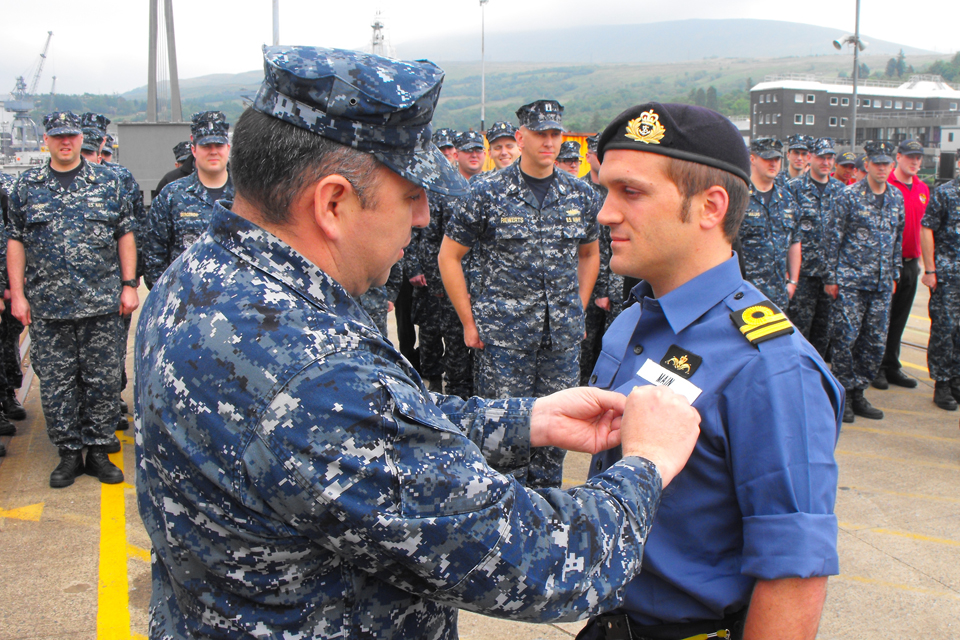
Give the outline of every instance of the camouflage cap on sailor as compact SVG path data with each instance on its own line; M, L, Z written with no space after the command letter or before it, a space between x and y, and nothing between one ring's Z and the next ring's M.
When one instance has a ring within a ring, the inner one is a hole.
M897 149L897 153L905 155L924 155L924 147L919 141L912 139L901 141Z
M83 151L94 152L99 152L101 144L104 142L105 134L99 129L95 127L84 126L82 129L83 136L83 140L81 148Z
M80 117L69 111L54 111L44 117L43 122L46 134L50 136L69 135L78 135L82 134L82 126Z
M188 159L192 155L191 148L191 143L188 141L183 141L176 144L173 148L173 152L176 162L182 162Z
M579 142L573 140L569 140L562 143L560 149L557 159L559 161L568 161L581 160L581 146Z
M473 131L466 131L458 133L455 140L455 145L458 150L466 151L481 150L485 149L483 136L479 132Z
M91 112L86 112L81 115L81 128L97 128L102 134L106 135L107 126L111 123L111 120L104 115Z
M587 153L596 153L597 151L600 133L587 137L586 141L587 143Z
M836 162L837 165L855 165L857 160L857 154L851 151L846 151L838 156Z
M864 150L867 158L870 162L877 163L889 163L893 162L895 151L895 146L892 142L886 141L867 141L864 145Z
M114 146L116 142L115 138L111 134L107 133L106 136L106 140L104 145L101 151L102 154L111 155L114 153Z
M254 109L340 143L371 154L389 168L408 180L429 190L446 195L466 195L469 190L467 183L432 141L431 123L444 75L439 67L428 61L401 61L354 51L313 47L282 45L264 48L265 77L253 105Z
M856 169L862 172L865 172L865 167L864 163L867 158L867 154L861 154L856 157L854 165Z
M741 133L730 120L718 113L704 107L682 104L663 104L651 102L629 108L618 116L603 132L598 143L598 157L602 162L606 151L613 149L626 149L654 153L706 165L732 173L749 185L751 168L750 157Z
M834 145L834 139L830 137L822 137L816 139L809 147L810 152L817 156L836 155L836 151Z
M455 146L455 140L457 136L457 132L455 129L447 128L441 128L434 131L432 138L435 145L441 149L445 147Z
M781 141L773 137L760 137L752 140L749 147L750 153L766 160L782 158L782 153L783 145Z
M811 146L815 140L812 136L804 134L795 134L787 137L787 150L804 150L809 151Z
M229 144L228 133L229 125L224 114L219 111L204 111L193 114L192 118L191 133L193 144L199 146L213 144Z
M567 130L562 126L562 115L564 108L557 100L538 100L522 106L515 112L521 125L532 131L558 130L563 131Z
M510 123L503 121L497 121L486 131L486 138L489 144L492 144L497 138L508 137L514 140L517 129L515 126Z

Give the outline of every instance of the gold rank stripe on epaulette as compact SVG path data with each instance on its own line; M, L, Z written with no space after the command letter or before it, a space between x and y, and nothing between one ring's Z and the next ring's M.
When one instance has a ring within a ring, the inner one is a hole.
M742 334L753 345L784 335L788 335L794 332L794 327L784 314L772 303L768 301L764 301L734 312L729 315Z

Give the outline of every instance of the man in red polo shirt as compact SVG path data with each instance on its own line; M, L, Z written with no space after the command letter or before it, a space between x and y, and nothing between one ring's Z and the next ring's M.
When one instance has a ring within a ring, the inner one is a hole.
M899 359L901 339L915 296L920 269L919 260L921 255L920 234L920 224L930 197L929 188L918 176L923 160L923 147L920 142L911 139L900 142L896 159L896 167L887 180L904 194L905 220L902 247L903 265L900 278L892 299L890 313L890 324L884 356L879 373L872 383L875 388L886 389L892 384L909 388L917 387L917 381L903 373Z

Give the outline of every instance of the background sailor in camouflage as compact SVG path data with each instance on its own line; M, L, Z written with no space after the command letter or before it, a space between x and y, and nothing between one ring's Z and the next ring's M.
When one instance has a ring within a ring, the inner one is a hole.
M26 411L16 397L16 390L22 386L22 372L19 356L19 339L24 326L11 314L9 301L3 300L0 303L2 310L0 317L0 408L0 436L14 435L16 428L9 420L21 420L26 418ZM3 226L0 230L0 293L9 288L6 265L7 237L6 226L9 208L9 196L17 179L9 174L0 172L0 213L2 213Z
M745 216L739 231L739 238L743 255L744 278L756 286L781 310L786 310L790 298L794 292L801 264L801 249L796 227L796 203L790 190L775 183L781 161L781 143L773 138L757 138L750 144L751 170L750 197Z
M785 189L790 181L804 175L808 165L810 148L815 140L812 136L801 134L789 135L786 141L786 160L782 169L776 177L776 184Z
M104 448L110 443L118 418L121 329L120 315L131 313L139 304L135 278L136 270L135 221L129 200L124 197L122 183L111 170L85 161L79 154L83 138L78 117L71 113L56 112L45 117L45 141L52 155L49 164L24 172L10 197L8 263L13 314L31 329L34 368L41 381L41 401L51 441L60 449L61 462L51 475L51 487L69 486L83 470L106 483L122 482L124 474L108 460ZM89 447L85 465L81 454L82 447Z
M187 177L167 185L152 202L144 237L143 259L146 284L150 287L174 260L201 235L209 222L214 203L219 199L232 200L234 192L228 169L229 150L228 135L229 125L221 111L205 111L192 115L192 151L196 164L196 171Z
M574 140L569 140L562 143L556 162L556 166L560 169L575 177L579 177L579 174L582 162L580 143Z
M797 203L797 231L802 250L801 263L797 287L786 311L791 321L817 350L822 357L826 357L830 336L831 298L823 288L823 276L825 269L826 235L831 233L836 199L845 187L841 182L831 177L836 152L831 138L819 138L811 146L810 171L789 183L789 187Z
M552 100L540 100L523 106L516 112L522 124L517 136L522 155L517 163L473 183L470 203L447 223L438 261L445 287L463 325L465 344L475 349L475 394L491 398L530 395L538 397L578 384L580 343L584 336L584 312L599 270L598 229L596 216L601 203L590 186L553 166L562 141L561 104ZM536 464L531 466L531 486L560 486L563 451L537 452ZM468 294L461 261L475 246L480 248L476 264L477 281L473 297Z
M394 303L398 295L403 271L398 262L391 269L389 278L383 286L372 287L357 298L359 304L371 317L384 338L388 338L388 313L394 309Z
M956 410L960 395L960 176L935 189L922 221L921 240L925 272L920 281L930 289L929 312L931 324L927 358L930 376L935 382L935 404L945 410Z
M353 52L292 47L267 47L265 87L237 123L232 164L238 193L231 213L220 202L208 230L157 283L146 303L137 335L137 483L140 511L154 548L150 638L290 637L388 640L392 638L455 639L458 608L529 621L574 619L617 603L623 585L639 570L642 548L663 486L669 482L696 441L695 412L665 390L640 390L628 399L598 390L575 389L547 399L469 400L427 393L417 373L370 322L355 300L367 287L381 284L409 238L410 227L427 224L426 186L451 195L466 187L436 148L419 146L416 134L428 135L442 72L430 62L405 63ZM585 421L624 410L620 430L625 459L576 490L538 494L490 467L484 456L508 474L526 466L531 445L570 443L579 436L596 448L616 442L608 420L592 428ZM291 126L270 116L282 101L286 112L311 110L316 114ZM650 463L636 442L642 438L670 453ZM363 105L351 108L346 96L363 96ZM645 399L647 414L635 413Z
M438 128L433 135L433 140L436 145L452 165L457 163L457 151L454 142L458 134L456 130L449 128Z
M869 159L864 163L868 174L865 179L845 188L836 201L835 225L828 237L827 264L824 280L826 292L834 298L832 306L832 372L847 391L844 422L853 422L855 414L878 420L884 414L870 404L862 393L877 374L885 349L891 294L900 276L902 234L904 222L904 205L901 193L886 182L892 167L892 143L870 141L864 145Z
M510 123L503 121L497 121L486 132L486 137L489 147L488 153L497 171L513 164L520 155L520 150L516 140L516 127Z

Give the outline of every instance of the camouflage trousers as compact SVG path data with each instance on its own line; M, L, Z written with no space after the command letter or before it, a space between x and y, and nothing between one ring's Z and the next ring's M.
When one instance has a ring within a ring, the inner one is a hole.
M936 381L947 381L960 375L960 278L953 280L942 280L938 278L937 286L931 293L928 308L931 325L927 359L930 377Z
M0 392L14 391L22 386L23 377L20 354L20 337L24 328L23 324L11 314L8 304L0 317Z
M579 364L580 344L564 350L545 347L531 351L505 348L487 344L484 349L476 351L475 368L475 391L478 396L486 398L541 397L577 385L579 380ZM562 480L563 461L566 451L555 447L531 448L530 462L525 479L519 478L529 488L541 488L560 487Z
M453 395L466 399L474 395L474 375L473 370L474 350L465 345L463 333L463 326L449 298L440 298L440 309L441 329L443 341L443 372L446 394Z
M581 342L580 369L580 386L587 386L592 372L598 358L602 345L602 338L607 325L608 312L597 306L592 299L585 312L585 326L586 338Z
M120 381L120 359L123 337L123 325L119 314L108 314L100 316L73 320L55 320L34 318L30 328L32 342L31 355L34 369L41 382L41 403L47 426L48 436L54 445L62 449L79 450L85 446L99 446L109 444L119 418L118 398Z
M430 294L424 286L415 290L412 305L412 320L418 327L418 346L420 362L420 370L422 378L437 378L442 376L444 371L443 361L444 357L443 325L441 317L441 298Z
M830 338L830 330L831 308L833 300L824 290L822 280L818 277L812 277L800 276L794 295L788 304L787 314L791 321L801 333L816 349L821 357L825 357L829 346Z
M868 291L841 287L838 297L832 304L832 372L844 389L865 389L877 375L885 350L891 297L889 291Z

